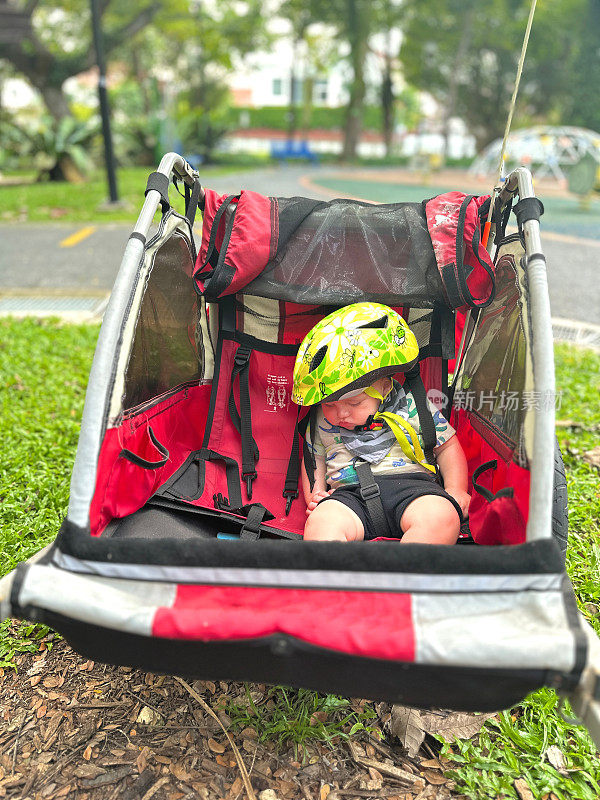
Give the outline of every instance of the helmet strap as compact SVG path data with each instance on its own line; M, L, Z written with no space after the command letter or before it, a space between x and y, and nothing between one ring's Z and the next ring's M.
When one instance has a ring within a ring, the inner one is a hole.
M372 386L368 387L363 390L365 394L373 398L383 401L388 397L392 390L393 386L393 382L390 378L389 387L387 391L384 396L377 390Z
M404 453L410 460L419 464L435 474L436 470L435 466L429 464L426 459L414 428L398 414L378 411L367 420L367 426L378 420L384 420L392 430L397 441ZM390 387L385 396L372 387L368 387L363 391L369 396L382 401L389 395L392 389L392 381L390 381Z

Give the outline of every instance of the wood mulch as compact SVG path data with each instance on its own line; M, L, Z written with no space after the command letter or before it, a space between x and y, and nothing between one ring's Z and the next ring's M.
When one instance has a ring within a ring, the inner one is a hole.
M279 753L273 743L259 742L253 727L227 737L228 718L222 710L227 702L244 702L246 692L243 683L196 681L188 684L178 678L96 663L79 657L63 640L50 633L36 654L20 654L16 659L18 670L0 670L0 798L27 800L179 800L184 797L205 800L334 800L378 798L405 800L454 800L459 797L443 774L444 765L427 741L415 758L409 758L400 744L386 737L379 740L366 732L356 733L351 740L339 739L334 748L316 743L299 755L292 749ZM266 686L252 685L253 697L265 692Z

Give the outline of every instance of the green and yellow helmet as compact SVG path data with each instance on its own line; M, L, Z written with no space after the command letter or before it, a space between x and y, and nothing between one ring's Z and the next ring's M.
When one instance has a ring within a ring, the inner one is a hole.
M327 316L314 326L301 343L294 367L292 399L298 405L309 406L325 400L334 401L351 392L368 387L377 379L410 369L418 360L419 348L415 336L401 316L388 306L369 302L362 302L347 306Z

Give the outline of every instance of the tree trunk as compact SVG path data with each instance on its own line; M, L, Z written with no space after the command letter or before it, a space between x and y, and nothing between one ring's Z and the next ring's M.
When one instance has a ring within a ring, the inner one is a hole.
M385 65L382 80L381 94L382 114L382 130L384 139L386 155L388 158L392 152L394 124L394 97L392 75L391 73L392 57L388 51L385 55Z
M50 181L76 183L81 183L85 182L86 178L68 155L65 155L58 159L56 164L47 172Z
M443 151L442 155L443 163L445 163L449 155L450 121L451 117L456 114L456 109L459 87L461 67L464 63L466 55L470 46L472 36L474 12L474 7L470 6L465 10L464 23L455 56L449 81L448 97L443 109Z
M364 67L367 49L368 30L363 5L363 0L348 0L347 6L348 10L347 20L351 50L351 61L353 73L353 78L347 111L342 159L346 160L355 158L362 129L362 116L366 87L364 75Z
M51 116L58 122L64 118L71 115L67 99L62 90L62 86L57 86L40 83L35 85L42 95L45 104Z

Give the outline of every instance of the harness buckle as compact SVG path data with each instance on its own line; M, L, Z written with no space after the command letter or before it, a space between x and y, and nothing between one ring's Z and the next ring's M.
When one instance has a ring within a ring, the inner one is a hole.
M363 487L364 486L360 485L359 493L361 497L364 501L368 501L375 498L380 496L380 489L376 482Z
M290 513L292 503L299 495L298 491L295 489L292 490L288 489L283 491L283 496L286 500L285 512L286 516Z
M243 347L239 347L235 354L234 359L234 364L240 367L245 365L249 360L251 353L251 349L241 346Z
M231 506L228 498L224 497L221 492L213 494L213 500L215 508L222 510L231 510Z
M244 481L245 479L246 485L247 496L250 501L252 498L252 482L256 479L257 475L256 469L255 471L249 472L243 472L241 476Z

